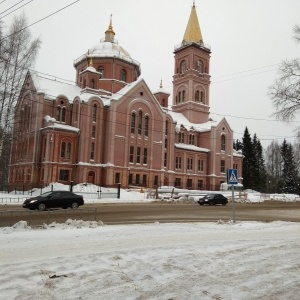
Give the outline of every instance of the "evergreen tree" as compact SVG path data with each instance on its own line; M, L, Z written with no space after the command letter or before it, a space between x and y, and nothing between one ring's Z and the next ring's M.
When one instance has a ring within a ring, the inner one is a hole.
M255 160L254 156L253 145L251 137L247 127L246 127L244 132L243 141L243 147L242 151L244 156L242 165L243 181L244 188L248 188L253 189L255 185L254 178L254 165L255 167L254 160Z
M297 168L295 162L294 156L293 149L292 145L287 143L285 138L281 147L281 152L283 165L281 181L281 189L283 193L294 194L296 193L297 189Z
M244 149L243 148L243 143L239 140L237 138L237 140L233 142L233 149L237 151L240 150Z

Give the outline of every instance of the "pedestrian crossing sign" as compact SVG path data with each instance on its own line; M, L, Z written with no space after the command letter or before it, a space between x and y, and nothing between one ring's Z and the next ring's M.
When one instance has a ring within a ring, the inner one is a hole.
M237 169L228 169L227 172L227 184L232 185L238 184L238 178Z

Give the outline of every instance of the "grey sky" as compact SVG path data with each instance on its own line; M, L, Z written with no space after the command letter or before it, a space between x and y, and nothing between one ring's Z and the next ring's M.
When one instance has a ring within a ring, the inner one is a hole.
M291 37L294 24L300 24L300 0L196 0L197 12L204 41L211 46L211 69L210 110L212 119L226 118L234 131L235 138L241 139L246 125L252 135L256 133L265 148L275 138L281 143L284 137L289 141L293 142L294 128L300 125L300 112L296 122L289 125L276 121L270 121L273 109L268 93L268 87L275 81L278 65L282 60L300 57L300 44L296 44ZM66 79L75 80L73 61L104 37L104 33L108 26L110 15L112 14L115 37L134 59L141 63L142 76L152 90L158 89L161 78L166 90L172 94L172 76L174 72L174 61L173 54L174 46L181 42L190 13L193 0L129 0L125 1L115 0L82 0L30 28L33 35L41 37L42 47L35 68L38 71ZM22 8L31 24L77 0L62 0L58 1L34 0ZM20 1L18 0L7 0L0 4L0 13ZM8 25L12 16L21 13L21 9L1 19ZM25 0L22 4L31 1Z

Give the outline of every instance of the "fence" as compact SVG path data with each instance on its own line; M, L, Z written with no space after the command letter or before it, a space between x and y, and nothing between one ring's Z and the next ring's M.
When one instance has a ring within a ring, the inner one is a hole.
M59 223L63 223L70 219L76 219L86 221L98 221L97 207L92 209L75 209L77 210L70 209L54 210L42 211L20 210L0 211L0 227L9 226L13 225L21 220L26 221L28 226L37 226L45 224L49 225L54 222Z

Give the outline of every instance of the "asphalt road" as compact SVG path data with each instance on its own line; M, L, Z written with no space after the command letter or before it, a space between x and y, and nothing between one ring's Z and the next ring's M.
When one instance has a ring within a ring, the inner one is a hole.
M269 202L248 204L244 203L235 203L234 206L230 203L225 206L218 205L212 206L201 206L196 203L189 203L187 204L174 202L168 203L162 202L131 204L126 203L122 204L87 204L81 207L77 210L52 210L43 212L37 211L31 211L15 205L4 205L0 207L0 226L11 226L21 220L27 221L29 225L41 225L44 223L49 224L52 222L64 222L68 219L76 219L101 221L105 224L129 224L161 222L191 222L214 221L222 220L227 221L234 219L237 221L259 221L268 222L280 220L285 221L300 222L300 202Z

